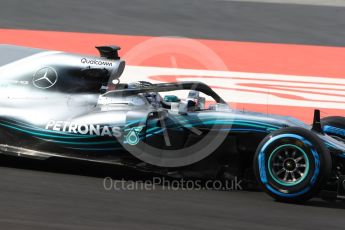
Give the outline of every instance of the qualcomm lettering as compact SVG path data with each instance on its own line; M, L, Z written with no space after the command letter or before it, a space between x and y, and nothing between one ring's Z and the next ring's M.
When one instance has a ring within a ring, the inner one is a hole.
M95 59L91 59L83 58L81 59L81 63L85 64L96 65L112 66L113 63L112 62Z
M99 125L87 124L80 124L72 122L66 121L56 121L52 120L47 123L45 129L50 130L56 131L73 133L77 134L88 135L107 136L114 137L121 137L122 133L121 132L121 128L119 127L103 126Z

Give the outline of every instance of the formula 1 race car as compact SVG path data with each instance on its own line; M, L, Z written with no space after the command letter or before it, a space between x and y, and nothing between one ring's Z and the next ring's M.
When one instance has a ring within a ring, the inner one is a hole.
M101 57L95 57L6 45L0 45L0 152L3 154L40 159L59 157L122 165L178 178L227 179L238 177L244 180L258 183L262 189L277 200L289 202L299 202L312 198L327 188L333 188L338 199L344 197L345 129L345 117L330 117L320 120L320 110L315 110L314 121L311 126L290 117L263 114L232 109L216 92L206 85L200 82L151 83L147 82L121 83L119 79L125 68L125 63L118 55L119 48L115 46L107 46L97 47ZM177 92L187 93L183 100L177 96Z

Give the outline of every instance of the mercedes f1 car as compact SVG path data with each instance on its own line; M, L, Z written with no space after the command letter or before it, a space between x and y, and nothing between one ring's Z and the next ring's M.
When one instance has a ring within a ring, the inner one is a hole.
M345 132L345 117L330 117L320 120L320 111L315 110L314 123L309 125L290 117L263 114L233 109L211 88L200 82L149 83L141 81L133 83L121 83L119 79L125 68L125 63L118 55L119 48L114 46L97 47L101 57L95 57L6 45L0 45L0 152L4 154L39 159L45 159L57 157L107 163L121 165L174 177L211 179L240 177L247 181L257 182L262 189L277 200L295 202L308 200L328 188L338 189L336 195L341 198L344 194ZM186 92L186 97L182 99L174 92Z

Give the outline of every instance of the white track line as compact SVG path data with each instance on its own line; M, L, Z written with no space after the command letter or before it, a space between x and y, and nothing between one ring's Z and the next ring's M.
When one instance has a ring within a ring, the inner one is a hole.
M345 78L337 78L314 76L304 76L276 74L254 73L224 71L202 70L154 67L132 66L127 66L121 78L123 82L144 81L154 81L149 77L156 76L176 76L178 81L201 81L211 86L228 102L279 105L303 107L311 107L337 109L344 109L345 95ZM183 97L183 92L177 96Z

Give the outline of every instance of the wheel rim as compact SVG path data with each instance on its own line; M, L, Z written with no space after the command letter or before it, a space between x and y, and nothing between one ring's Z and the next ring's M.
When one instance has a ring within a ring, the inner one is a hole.
M307 155L303 149L295 145L290 144L286 144L278 147L273 151L269 158L268 162L268 166L269 172L272 178L278 183L284 186L294 186L299 184L305 179L308 174L309 170L309 160Z

